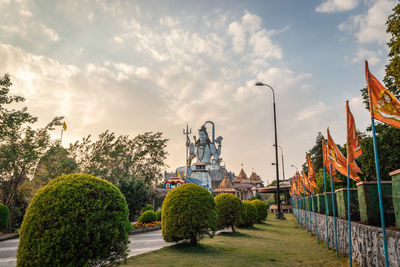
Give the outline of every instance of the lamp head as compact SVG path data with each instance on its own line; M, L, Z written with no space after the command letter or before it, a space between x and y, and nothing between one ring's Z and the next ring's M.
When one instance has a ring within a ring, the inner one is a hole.
M265 84L260 82L258 82L254 84L256 85L254 86L264 86Z

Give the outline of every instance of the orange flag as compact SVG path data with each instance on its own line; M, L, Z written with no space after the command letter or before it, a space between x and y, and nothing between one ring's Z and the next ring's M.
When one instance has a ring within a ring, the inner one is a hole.
M329 127L327 130L327 145L328 149L327 152L328 152L327 156L330 162L337 171L346 176L347 176L347 161L346 159L338 148L335 143L331 137L329 131ZM361 181L360 180L359 175L358 177L357 172L361 172L361 171L356 164L354 160L350 165L350 172L349 177L357 182Z
M350 110L348 101L346 101L347 124L347 164L350 164L357 158L362 154L361 144L360 144L358 135L356 129L354 118Z
M368 89L369 98L371 115L374 118L397 128L400 128L400 101L388 90L369 72L368 63L369 62L365 61L365 71Z
M330 163L327 153L328 155L327 150L328 152L327 144L322 139L323 156L323 163L325 167L325 168L329 173L330 167ZM335 182L342 182L342 181L336 178L337 172L335 168L333 166L332 171L332 177Z
M315 182L316 175L310 158L308 154L306 154L307 161L308 165L308 180L310 184L314 189L318 189L318 187Z

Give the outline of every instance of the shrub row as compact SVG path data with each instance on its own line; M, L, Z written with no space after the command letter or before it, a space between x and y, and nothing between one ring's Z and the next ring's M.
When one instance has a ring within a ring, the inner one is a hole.
M259 200L247 201L241 201L237 196L228 193L220 194L213 199L212 195L205 189L200 186L193 184L185 184L170 191L164 201L162 209L162 234L165 241L170 242L176 242L182 240L190 240L191 243L196 244L200 238L206 235L213 236L216 230L231 227L232 231L235 232L235 226L251 226L255 223L265 220L268 214L268 206L263 202Z

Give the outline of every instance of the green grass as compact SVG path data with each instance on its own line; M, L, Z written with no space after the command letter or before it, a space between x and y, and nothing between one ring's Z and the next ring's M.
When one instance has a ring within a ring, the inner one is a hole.
M336 258L335 250L329 250L323 245L317 243L317 238L304 230L299 228L297 223L292 215L286 215L286 221L279 221L273 218L273 215L269 215L270 218L263 224L256 224L254 228L238 228L239 232L235 235L229 232L224 232L219 234L213 238L206 238L202 240L198 246L191 246L187 244L179 244L156 251L129 258L127 264L121 266L230 266L228 267L238 266L348 266L348 258Z

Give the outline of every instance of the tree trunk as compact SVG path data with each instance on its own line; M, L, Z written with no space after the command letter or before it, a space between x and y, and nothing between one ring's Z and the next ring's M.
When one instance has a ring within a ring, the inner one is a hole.
M231 228L233 233L237 233L236 232L234 225L232 223Z
M196 236L192 236L190 239L190 244L195 246L196 245L198 244L198 241Z

